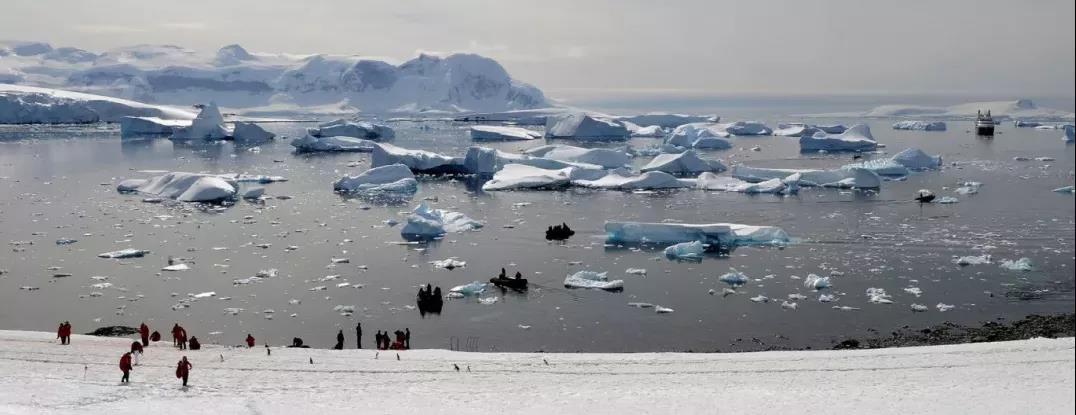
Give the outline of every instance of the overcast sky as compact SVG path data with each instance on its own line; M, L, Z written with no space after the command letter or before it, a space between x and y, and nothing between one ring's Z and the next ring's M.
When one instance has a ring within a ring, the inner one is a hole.
M617 0L480 1L476 0L332 0L280 1L258 0L107 0L3 0L0 11L0 39L49 41L55 46L74 46L95 51L141 43L167 43L210 51L235 42L252 51L357 54L410 58L420 51L469 51L499 60L514 77L539 86L552 95L588 93L605 94L632 91L691 94L908 93L969 93L980 95L1074 96L1074 2L1070 0L879 1L865 0Z

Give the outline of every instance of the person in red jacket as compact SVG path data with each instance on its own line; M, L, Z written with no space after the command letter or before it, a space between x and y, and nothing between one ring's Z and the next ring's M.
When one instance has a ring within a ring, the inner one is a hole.
M148 327L144 321L139 328L139 333L141 338L141 342L143 346L148 346L149 342L150 331Z
M129 373L133 370L132 363L131 359L132 359L130 352L126 352L121 358L119 364L120 369L123 373L123 377L121 379L121 383L129 383Z
M70 343L71 329L72 331L71 325L68 321L64 321L59 327L57 332L58 338L60 338L62 345L69 345Z
M180 330L178 342L179 342L179 346L180 350L186 350L187 346L187 339L188 341L187 333L184 328L181 327Z
M180 334L183 329L176 323L174 326L171 331L173 338L175 347L179 347L179 342Z
M254 347L255 343L255 339L249 332L245 340L248 347L249 348Z
M176 374L177 378L182 378L182 385L186 388L188 380L189 373L193 366L188 360L186 356L183 356L181 360L178 363Z
M139 363L141 355L143 354L143 347L141 343L137 341L132 341L131 348L130 352L134 360L134 365L137 365Z

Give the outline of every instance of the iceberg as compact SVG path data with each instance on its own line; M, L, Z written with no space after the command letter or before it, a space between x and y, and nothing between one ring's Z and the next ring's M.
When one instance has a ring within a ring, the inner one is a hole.
M749 280L747 276L733 268L730 268L730 272L729 272L718 277L718 280L734 287L738 287L746 284Z
M508 164L494 174L492 179L483 184L482 189L486 191L514 190L525 189L552 189L565 187L570 184L573 167L556 170L546 169L520 164Z
M914 171L936 169L940 167L942 162L941 156L932 156L917 148L908 148L898 153L890 159L910 170Z
M929 131L946 131L947 127L945 122L939 121L929 121L907 120L899 121L892 125L893 130L906 130Z
M777 129L773 130L773 135L776 136L799 137L805 134L809 135L818 130L808 124L800 123L784 123L778 124Z
M488 283L476 281L470 283L453 287L449 289L449 296L459 298L467 296L476 296L482 294L488 287Z
M631 163L631 155L623 151L610 149L598 148L585 148L566 145L558 145L544 145L526 150L524 154L534 157L538 157L561 161L576 163L582 163L600 166L609 169L623 167Z
M696 188L702 190L710 190L756 194L762 193L773 194L790 194L795 193L798 189L798 181L794 179L790 180L777 178L755 183L749 182L732 177L722 176L712 173L702 173L696 179Z
M428 151L406 149L389 144L379 143L373 147L371 163L371 167L377 167L395 164L403 164L410 168L414 173L425 174L469 174L464 165L465 158L459 157L451 157Z
M477 125L479 126L472 126L469 130L470 137L474 141L503 141L532 140L541 138L542 134L538 132L521 127L503 126Z
M999 265L1001 268L1013 271L1021 271L1025 272L1032 271L1033 269L1030 259L1026 257L1022 257L1017 260L1003 260Z
M1074 138L1074 124L1068 124L1063 126L1064 131L1064 135L1062 137L1063 141L1067 143L1073 143L1076 138Z
M275 134L267 131L257 124L249 122L235 122L232 135L234 140L237 144L249 146L254 145L260 145L269 142L275 138Z
M117 191L121 193L137 192L139 188L147 183L149 181L146 179L125 179L120 182L117 186Z
M731 148L731 144L727 138L731 135L720 128L721 124L709 123L689 123L677 127L665 138L664 143L669 145L686 148L726 149Z
M173 134L176 128L185 127L192 123L188 120L175 120L163 119L156 117L142 117L128 116L120 118L121 137L158 136L167 136Z
M339 136L317 137L311 135L308 135L292 141L291 144L299 153L308 152L372 152L377 143L370 140L344 136Z
M230 134L224 126L224 120L215 102L211 102L205 105L194 119L189 126L184 126L175 128L171 137L174 139L185 140L216 140L228 138Z
M675 244L664 249L665 256L670 259L681 260L698 260L702 259L705 249L703 243L699 241L694 241L690 242L684 242Z
M881 179L878 174L866 169L855 167L830 170L806 169L789 169L759 168L742 165L735 165L730 173L734 177L748 182L757 183L775 179L785 179L795 174L797 183L803 186L813 186L847 188L878 188L881 184Z
M853 163L842 166L842 169L850 169L859 168L871 171L881 176L905 176L909 174L909 169L890 158L881 158L864 161L857 163Z
M719 127L732 136L763 136L772 135L773 131L761 122L753 121L735 121L737 122L722 124L718 124Z
M809 274L807 278L805 278L804 282L804 286L811 289L816 290L820 290L831 287L830 277L822 277L818 275L814 274Z
M623 141L629 139L630 133L624 124L614 119L583 113L573 113L547 117L545 136L549 138L566 138L582 140L611 141Z
M721 161L715 160L707 160L700 158L695 151L691 150L678 154L662 154L657 156L649 163L640 170L643 172L659 171L678 176L696 175L703 172L711 172L713 173L725 171L726 167Z
M603 290L614 291L622 290L624 285L624 280L608 280L607 273L603 272L599 272L582 270L567 276L564 281L565 288L570 288L601 289Z
M791 242L788 234L780 228L772 226L759 226L725 223L703 224L624 222L605 222L606 244L665 244L698 241L711 247L726 246L726 247L748 245L782 245Z
M364 121L358 122L354 122L343 119L338 119L321 124L314 128L307 129L308 134L315 137L327 137L340 136L351 137L374 141L385 141L393 139L395 136L394 130L390 127L383 125Z
M136 192L168 198L183 202L216 202L234 199L237 191L236 182L218 175L178 172L172 172L146 180L142 185L134 186L138 183L127 179L117 186L117 190L123 192Z
M720 119L715 115L693 115L681 114L659 113L648 113L639 115L617 117L618 120L631 123L642 126L657 126L663 128L675 128L681 125L690 123L711 122L716 122Z
M800 148L801 152L821 151L874 151L877 147L877 142L873 140L869 127L865 124L856 124L843 133L837 134L829 134L822 131L817 131L810 135L804 135L800 137Z
M393 164L369 169L356 176L345 176L334 182L334 190L340 192L372 194L393 194L412 195L418 191L418 183L409 167L401 164Z
M573 180L572 184L584 187L617 190L652 190L694 187L693 181L678 179L670 174L658 171L654 171L643 173L639 175L623 175L626 173L619 171L613 171L601 178L590 180Z
M401 235L406 239L424 239L440 237L447 233L452 233L477 230L484 226L482 222L474 220L459 212L430 208L423 202L414 209L412 213L406 218L406 223L401 229Z
M662 127L658 125L653 125L642 127L637 126L633 130L630 126L635 124L632 124L628 126L631 131L631 137L663 137L666 135L666 131Z
M463 169L470 174L485 176L492 175L508 164L520 164L548 170L558 170L574 166L573 178L586 178L595 179L603 176L608 172L601 166L584 163L560 161L541 157L534 157L523 154L509 153L485 147L469 147L463 162Z
M142 257L151 252L147 250L142 250L130 248L98 254L98 257L102 258L115 259L138 258Z

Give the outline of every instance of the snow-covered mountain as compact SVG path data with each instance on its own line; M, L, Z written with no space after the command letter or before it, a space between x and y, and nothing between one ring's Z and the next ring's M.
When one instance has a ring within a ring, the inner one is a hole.
M513 79L495 60L472 54L454 54L443 56L423 54L399 65L387 60L360 56L275 54L251 52L238 45L228 45L213 53L203 53L172 45L140 45L118 48L98 53L67 47L56 48L43 42L0 42L0 83L45 87L98 94L150 103L188 106L213 100L225 107L263 112L302 112L311 107L347 108L372 113L406 113L500 111L548 107L549 103L540 89Z

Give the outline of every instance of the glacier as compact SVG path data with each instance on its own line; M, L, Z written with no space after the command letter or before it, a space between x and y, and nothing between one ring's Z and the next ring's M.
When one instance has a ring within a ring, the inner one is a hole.
M119 122L124 117L132 116L143 117L154 117L162 119L190 120L195 117L193 112L180 109L99 95L76 92L58 89L0 83L0 124L15 124Z

